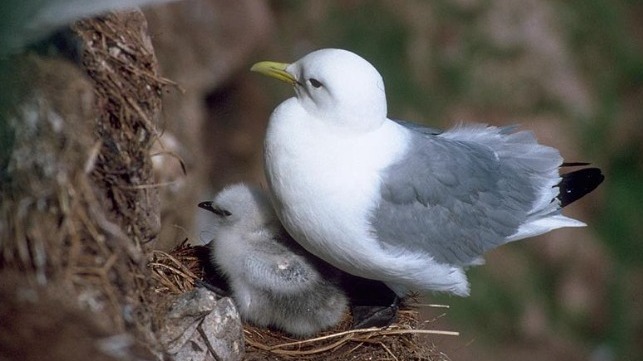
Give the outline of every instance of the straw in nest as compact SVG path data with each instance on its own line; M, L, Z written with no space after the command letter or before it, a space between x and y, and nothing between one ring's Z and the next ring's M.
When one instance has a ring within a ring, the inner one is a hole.
M458 332L424 329L431 321L420 322L417 309L400 309L397 322L388 327L350 330L352 317L348 312L341 323L333 329L322 333L317 337L304 340L293 339L280 331L256 327L250 324L244 324L244 332L246 347L246 360L325 360L331 358L357 360L449 360L446 355L438 351L427 336L432 335L442 335L455 336ZM178 294L191 290L197 282L210 276L204 271L209 267L208 250L206 246L190 246L186 241L170 252L154 251L152 260L148 265L152 270L157 285L154 291L160 294Z

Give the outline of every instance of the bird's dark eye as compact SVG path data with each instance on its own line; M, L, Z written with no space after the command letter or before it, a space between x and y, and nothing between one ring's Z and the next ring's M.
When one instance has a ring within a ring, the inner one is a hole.
M309 81L312 86L316 88L320 88L323 84L316 79L312 78L310 78Z

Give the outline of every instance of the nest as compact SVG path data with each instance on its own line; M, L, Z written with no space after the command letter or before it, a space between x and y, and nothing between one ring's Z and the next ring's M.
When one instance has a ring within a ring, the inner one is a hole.
M420 322L417 310L409 307L402 307L394 324L384 328L350 329L352 318L348 310L340 324L333 329L323 332L317 337L304 340L294 339L280 331L257 327L245 322L244 329L247 360L326 360L332 357L341 360L449 360L446 355L438 351L434 344L428 339L427 335L458 335L454 332L425 329L432 321ZM225 288L218 276L212 273L209 258L209 250L204 246L191 246L186 241L170 252L154 251L152 260L148 265L151 269L156 283L155 292L161 294L179 294L192 290L201 279L220 288Z

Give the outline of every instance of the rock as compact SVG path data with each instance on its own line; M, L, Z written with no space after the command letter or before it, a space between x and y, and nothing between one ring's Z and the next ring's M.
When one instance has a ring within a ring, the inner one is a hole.
M166 350L176 361L199 360L205 361L214 360L242 360L245 353L245 346L243 340L243 327L238 313L231 299L226 297L217 300L215 294L202 288L197 288L180 296L170 305L162 328L159 337Z

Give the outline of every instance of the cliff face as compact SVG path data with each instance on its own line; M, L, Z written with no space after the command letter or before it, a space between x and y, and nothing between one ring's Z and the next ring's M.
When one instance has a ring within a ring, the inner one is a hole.
M3 295L15 302L17 312L11 316L23 331L42 332L44 339L52 342L51 347L59 348L56 324L47 324L50 305L60 303L68 313L78 312L77 319L100 331L87 334L87 343L123 333L132 335L127 344L146 343L154 345L152 333L137 333L136 325L149 323L148 318L134 312L141 309L144 299L141 295L149 285L147 279L145 244L156 239L160 225L158 192L151 186L154 181L149 150L157 134L157 120L161 102L160 93L165 82L158 76L156 59L147 36L147 24L141 12L109 14L102 18L81 21L74 25L75 41L81 50L82 65L45 51L39 55L33 52L6 58L3 69L3 84L12 84L3 91L11 95L2 112L3 143L2 221L1 276L20 277L19 287ZM40 323L30 324L26 313L31 306L42 319ZM23 292L34 292L35 297L19 308ZM27 356L41 348L24 347L20 350Z

